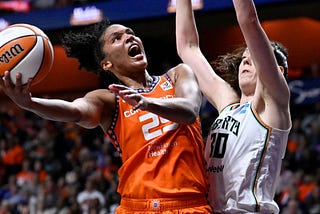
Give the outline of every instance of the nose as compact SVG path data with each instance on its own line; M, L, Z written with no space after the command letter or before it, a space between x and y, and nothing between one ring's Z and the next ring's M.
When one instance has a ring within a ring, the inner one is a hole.
M246 57L242 59L244 60L241 62L245 65L251 65L251 59L252 58Z
M125 34L126 36L126 40L125 38L126 43L132 42L134 40L134 36L131 34Z

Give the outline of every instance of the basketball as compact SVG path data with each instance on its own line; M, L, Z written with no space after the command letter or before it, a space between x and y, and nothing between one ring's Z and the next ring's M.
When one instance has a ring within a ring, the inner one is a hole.
M16 81L16 75L19 71L22 75L22 84L26 84L29 78L33 78L32 85L36 84L42 81L48 74L52 67L54 59L54 53L52 45L47 35L42 30L35 26L27 24L15 24L9 26L0 32L0 76L2 77L7 69L10 73L11 80L15 85Z

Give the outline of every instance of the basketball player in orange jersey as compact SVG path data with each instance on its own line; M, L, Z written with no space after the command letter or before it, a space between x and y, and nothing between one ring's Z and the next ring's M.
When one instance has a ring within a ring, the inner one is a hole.
M181 64L171 69L162 76L151 76L146 69L148 64L143 44L130 28L117 24L110 25L107 21L86 28L83 32L69 33L64 37L63 44L68 56L77 58L81 66L92 72L111 72L123 85L111 84L108 89L100 89L89 92L83 97L70 102L57 99L47 99L32 97L29 90L32 80L25 86L21 86L21 73L16 76L17 85L13 85L7 71L0 83L2 89L17 105L46 119L67 122L73 122L88 129L100 126L109 137L122 158L122 166L119 171L120 180L118 190L121 195L121 202L116 213L212 213L211 207L207 204L206 195L208 189L205 176L203 145L198 115L201 102L201 94L195 76L187 65Z

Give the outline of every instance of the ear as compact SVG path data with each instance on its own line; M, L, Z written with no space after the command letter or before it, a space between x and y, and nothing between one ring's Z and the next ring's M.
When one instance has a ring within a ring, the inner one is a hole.
M282 66L278 66L280 70L281 73L284 74L284 67Z
M104 69L103 70L107 71L108 69L109 71L112 66L112 63L111 62L107 60L103 60L100 65L102 65L100 66Z

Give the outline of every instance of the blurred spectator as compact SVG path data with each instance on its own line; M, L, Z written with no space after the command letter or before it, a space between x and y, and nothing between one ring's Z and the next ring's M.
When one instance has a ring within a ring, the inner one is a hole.
M299 207L299 203L298 201L294 199L290 199L290 201L288 203L287 208L286 206L282 212L282 214L303 214L303 212Z
M2 163L6 169L8 175L17 173L21 169L21 165L23 161L24 157L24 152L22 147L18 142L18 140L12 133L8 132L6 136L6 140L1 142L5 145L2 145L2 149L4 149L0 152L2 153L1 160Z
M319 214L320 212L320 188L319 183L311 192L311 193L307 195L305 200L306 202L307 212L308 210L309 214Z
M33 171L32 170L30 165L31 165L30 161L27 159L25 159L22 164L22 169L16 175L17 183L19 187L27 186L30 187L34 185L36 181L36 173Z
M0 214L10 214L12 213L10 207L9 202L6 200L1 200L0 210Z
M46 171L44 170L42 161L37 159L37 160L34 161L33 169L35 173L36 179L37 182L42 183L45 181L48 175Z
M316 183L314 177L308 174L305 174L303 177L302 183L300 184L298 189L299 193L299 201L304 202L302 203L306 202L307 196L311 194L311 193L316 187Z
M84 214L91 214L95 209L96 213L100 213L100 211L105 210L104 205L105 207L105 199L103 194L95 187L95 183L89 178L88 178L85 184L85 189L80 192L77 196L77 201L81 208L81 212Z
M58 190L57 186L50 176L47 176L46 180L45 181L40 187L37 197L37 214L55 214L61 206L62 201L61 200L59 189Z

